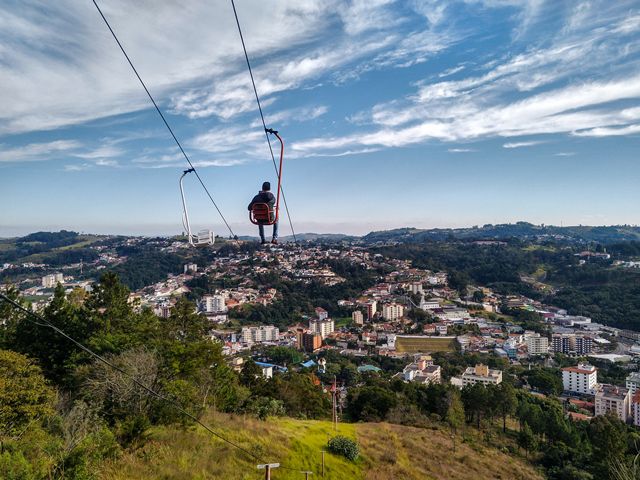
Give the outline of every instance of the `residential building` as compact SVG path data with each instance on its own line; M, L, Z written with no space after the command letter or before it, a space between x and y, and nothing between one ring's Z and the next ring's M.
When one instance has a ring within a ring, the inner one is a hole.
M633 396L637 391L639 391L640 389L640 372L632 372L627 376L626 381L626 386L630 391Z
M413 282L415 283L411 283L409 287L409 291L414 294L422 294L423 292L423 287L422 283L418 282Z
M355 325L362 326L364 323L364 317L361 311L357 310L352 313L352 320Z
M324 309L320 307L316 307L315 310L316 315L319 320L324 320L328 318L328 312Z
M534 335L526 337L526 342L529 355L544 355L548 353L549 349L549 342L547 336L542 336L541 337L539 333Z
M593 341L591 337L573 334L554 334L552 337L552 352L561 353L569 355L586 355L592 352Z
M421 300L420 304L420 308L424 310L432 310L439 309L441 308L440 301L439 299L434 298L428 299L424 299L424 296Z
M322 319L324 320L316 319L311 319L309 323L309 329L311 333L316 333L320 334L322 339L324 339L330 334L335 331L335 324L333 320L329 318Z
M318 333L302 332L299 337L299 341L298 345L300 349L309 352L313 352L321 348L322 344L322 336Z
M597 369L593 366L582 362L575 367L567 367L562 369L563 387L564 391L578 393L586 395L593 395L597 384Z
M197 264L194 263L184 264L184 274L197 273L198 268Z
M279 337L279 329L274 326L260 326L258 327L243 327L241 332L242 342L247 344L278 341Z
M462 381L463 387L467 385L472 385L476 383L488 384L492 384L496 385L502 383L502 371L495 369L491 369L487 366L482 364L478 364L474 367L468 367L462 375Z
M207 313L220 313L227 312L226 300L224 295L204 295L202 301L203 301L204 311Z
M640 391L638 391L634 394L632 394L631 409L633 420L633 424L636 426L640 426Z
M261 369L263 377L268 379L273 377L274 365L262 362L257 362L256 360L256 365Z
M390 304L386 304L383 306L382 315L385 320L396 320L402 318L404 315L404 306L396 303L392 303Z
M359 302L358 305L366 309L367 316L367 320L371 321L376 313L377 313L377 301L375 300L366 300L368 301Z
M56 273L52 274L46 275L42 277L42 287L47 288L55 288L58 283L64 283L64 278L62 273Z
M596 390L595 397L595 415L597 416L606 414L612 412L617 415L620 420L626 423L631 417L631 393L627 388L606 384L599 384Z
M437 365L434 365L432 358L428 355L422 355L417 357L416 361L406 366L403 370L403 376L405 381L412 381L426 384L435 383L441 383L441 367Z

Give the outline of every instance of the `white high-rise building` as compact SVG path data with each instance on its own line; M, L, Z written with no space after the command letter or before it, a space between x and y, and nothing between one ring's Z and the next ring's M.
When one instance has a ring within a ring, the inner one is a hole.
M549 342L547 337L541 336L538 332L538 334L527 336L526 341L527 346L529 355L544 355L548 353L549 349Z
M323 341L330 334L335 330L335 325L333 320L329 318L323 320L315 319L310 320L309 325L309 329L311 333L319 333Z
M567 367L562 369L563 385L564 391L573 392L589 395L594 395L597 382L597 370L594 366L587 364L579 364L575 367Z
M246 344L268 342L274 342L279 340L279 329L274 326L261 326L257 327L243 327L241 332L242 342Z
M384 304L382 311L382 315L385 320L396 320L402 318L404 315L404 306L396 303L389 304Z
M206 313L222 313L227 312L227 308L225 303L225 299L224 295L218 295L207 295L203 296L204 309Z
M62 273L56 273L52 274L46 275L42 277L42 286L45 288L55 288L58 283L64 283L64 278Z
M361 311L357 310L352 313L352 319L355 325L356 325L360 326L364 324L364 317Z

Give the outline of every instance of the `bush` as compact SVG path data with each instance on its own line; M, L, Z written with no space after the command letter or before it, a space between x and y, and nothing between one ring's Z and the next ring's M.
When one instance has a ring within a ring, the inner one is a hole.
M356 460L359 454L359 446L355 441L343 436L337 436L330 439L327 445L329 452L334 454L343 456L349 460L354 461Z

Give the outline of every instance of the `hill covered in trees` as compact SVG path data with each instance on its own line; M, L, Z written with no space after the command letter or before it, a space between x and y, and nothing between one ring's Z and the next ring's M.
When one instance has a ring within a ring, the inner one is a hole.
M458 240L504 240L512 238L527 239L533 239L543 237L549 237L570 242L586 242L613 243L627 241L640 240L640 227L627 225L607 226L569 226L565 227L541 225L536 225L526 222L518 222L513 224L486 225L467 228L459 228L443 229L439 228L429 229L405 228L372 232L362 237L362 241L369 244L380 242L418 243L429 241Z

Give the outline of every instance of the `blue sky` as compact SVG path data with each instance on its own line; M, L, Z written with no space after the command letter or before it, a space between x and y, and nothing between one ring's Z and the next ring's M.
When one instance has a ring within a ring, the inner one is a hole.
M268 125L281 131L286 143L284 185L296 231L361 233L400 226L449 227L524 220L549 224L640 224L640 162L640 4L636 1L475 0L371 1L304 0L271 2L240 0L236 1ZM178 180L185 163L89 0L27 1L0 3L0 92L0 235L7 236L38 230L64 228L96 233L169 234L181 232ZM231 225L238 234L253 233L245 207L264 179L276 182L229 2L104 1L100 4ZM219 217L194 178L186 178L192 224L227 234Z

